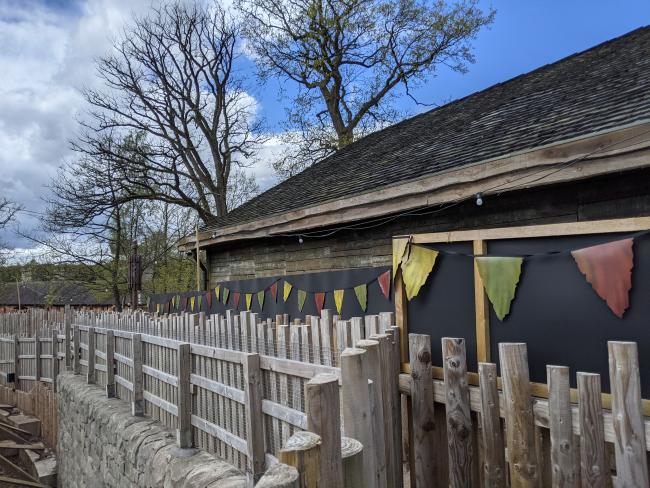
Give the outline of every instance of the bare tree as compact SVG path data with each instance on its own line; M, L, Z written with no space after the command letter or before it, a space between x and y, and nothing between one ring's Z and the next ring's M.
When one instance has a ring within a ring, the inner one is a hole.
M412 97L412 90L442 65L463 73L473 60L470 43L480 29L493 21L494 11L483 12L478 6L478 0L462 0L450 5L445 0L238 0L237 4L244 17L244 31L250 47L258 60L262 80L278 75L298 84L298 91L288 110L287 128L290 150L276 168L285 176L301 170L306 165L350 144L355 138L366 134L403 116L392 104L400 86L405 94Z
M13 221L17 213L20 209L20 206L4 197L0 198L0 230L4 229L7 225Z
M206 224L227 213L228 186L234 170L252 163L259 145L263 140L260 121L255 114L255 101L248 95L237 71L239 27L236 21L217 4L208 10L197 3L173 2L153 10L150 15L136 19L134 23L114 45L113 53L100 59L97 68L104 85L102 90L90 89L83 92L92 109L83 124L83 136L73 145L77 151L92 158L110 159L119 165L123 201L149 199L195 210ZM139 151L134 159L113 152L116 146L109 142L127 133L138 132L147 151Z

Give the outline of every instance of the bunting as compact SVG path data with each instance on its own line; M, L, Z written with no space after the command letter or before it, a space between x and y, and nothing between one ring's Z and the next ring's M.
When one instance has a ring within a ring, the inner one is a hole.
M364 312L367 310L367 284L362 284L354 287L354 291L358 301L361 308Z
M633 239L630 238L589 247L575 251L571 253L580 271L596 292L607 304L614 314L622 318L629 305L629 292L632 286L633 252Z
M334 290L334 295L335 303L338 314L341 314L342 307L345 289L340 289L338 290Z
M181 307L183 311L185 311L187 307L188 299L187 297L183 297L181 301Z
M286 304L288 298L290 294L292 289L292 285L288 282L286 281L284 282L283 299Z
M297 293L298 303L298 307L300 311L302 311L306 300L306 291L302 290L299 289Z
M190 310L193 311L194 311L195 303L195 297L193 296L191 297L190 298Z
M175 308L178 310L180 306L181 299L180 295L176 295L175 300Z
M252 302L252 298L253 294L251 293L247 293L245 294L246 310L250 310Z
M277 281L272 284L271 283L270 289L272 297L274 302L277 302L277 293L278 283Z
M234 308L237 309L238 309L240 298L240 293L238 292L234 292L233 294L233 298ZM224 290L225 292L225 289Z
M326 294L325 292L319 292L314 294L315 303L318 314L319 316L324 306L324 305Z
M201 295L200 295L197 297L198 301L198 311L200 311L202 307L203 296Z
M260 310L263 310L264 306L265 296L265 290L262 290L258 292L257 295L258 302L260 306Z
M397 238L393 240L393 279L396 275L397 271L405 256L409 247L410 238Z
M160 313L160 303L157 303L156 306L156 313Z
M386 299L389 299L390 291L390 271L386 271L386 272L379 276L378 279L378 283L382 292Z
M224 305L226 305L228 300L229 294L230 292L228 288L224 287L222 291L222 301Z
M484 288L489 299L499 320L503 320L508 314L510 310L511 303L515 296L516 288L520 278L523 258L519 257L504 257L482 256L474 258L484 287Z
M212 308L212 294L211 292L207 292L205 295L207 305L209 312Z
M407 299L410 300L418 294L420 289L426 281L435 264L438 255L438 251L419 246L407 246L410 248L405 251L406 258L403 258L401 265L402 273L402 277L405 288Z
M218 301L220 298L220 285L217 285L215 288L215 295Z

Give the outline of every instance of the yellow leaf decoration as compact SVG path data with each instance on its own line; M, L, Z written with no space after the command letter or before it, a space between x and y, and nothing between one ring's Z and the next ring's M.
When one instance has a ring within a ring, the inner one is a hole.
M195 298L193 295L190 299L190 310L194 311L195 302Z
M265 290L262 290L257 293L258 302L260 306L260 310L263 310L265 298Z
M306 300L306 291L302 290L299 289L298 292L297 296L298 300L298 307L300 311L302 311Z
M245 294L246 306L247 310L250 310L252 302L252 298L253 294L251 293L247 293Z
M226 305L228 300L229 294L229 289L224 287L222 295L222 301L224 305Z
M487 256L483 257L476 257L475 260L482 282L489 299L499 320L503 320L509 313L511 303L515 296L516 288L520 278L521 270L523 259L519 257L500 257Z
M342 290L334 290L334 296L336 307L338 314L341 314L342 307L344 295L345 290L341 289Z
M409 246L409 238L397 238L393 240L393 268L392 266L393 274L394 279L399 267L406 255L408 255L407 249Z
M355 287L354 290L359 303L361 308L365 312L367 309L367 284L362 284Z
M290 294L292 289L292 285L289 282L285 281L284 284L283 296L284 302L286 302Z
M402 277L406 291L407 299L410 300L416 296L426 281L435 264L439 252L420 246L409 246L408 257L401 263L402 271Z
M215 288L215 295L218 301L220 298L220 285L217 285Z
M156 312L159 313L160 313L160 304L156 304Z

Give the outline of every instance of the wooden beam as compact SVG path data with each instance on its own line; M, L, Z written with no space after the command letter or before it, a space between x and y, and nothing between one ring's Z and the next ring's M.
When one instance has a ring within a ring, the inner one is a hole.
M475 313L476 342L477 356L478 362L490 362L490 338L489 315L489 307L488 298L486 293L475 260L474 262L474 291ZM483 255L487 253L487 243L483 240L473 240L473 251L474 255Z

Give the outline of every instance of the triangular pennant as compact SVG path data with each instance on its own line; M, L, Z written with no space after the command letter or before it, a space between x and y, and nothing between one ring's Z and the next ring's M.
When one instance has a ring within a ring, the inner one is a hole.
M160 313L160 305L158 302L156 305L156 313Z
M284 302L286 302L290 294L292 289L292 286L289 282L285 281L284 283L283 298Z
M382 292L387 299L389 299L390 293L390 271L386 271L386 272L379 276L378 279L378 283Z
M194 311L195 303L196 301L194 296L190 297L190 310L193 311Z
M220 285L217 285L215 288L215 295L218 301L220 298Z
M203 296L201 295L200 295L197 297L198 301L198 311L200 311L202 307Z
M185 311L187 307L187 303L188 301L187 297L183 297L181 301L181 307L183 311Z
M237 309L238 309L240 298L240 293L238 292L233 292L233 298L234 308Z
M314 296L316 308L318 312L319 317L323 308L326 296L326 292L319 292L314 294Z
M246 293L245 295L246 309L249 310L250 310L252 302L252 298L253 294L251 293Z
M226 305L227 303L230 291L228 288L224 287L221 294L223 304Z
M503 257L483 256L481 257L476 257L475 260L482 282L489 299L499 320L503 320L509 313L511 303L515 296L516 288L520 278L523 258L517 257Z
M334 290L334 296L336 307L338 314L341 314L342 307L344 295L345 290L341 289L339 290Z
M212 294L209 290L205 295L207 306L209 312L212 308Z
M633 252L633 238L630 238L576 250L571 253L580 271L596 292L607 304L614 314L621 318L629 305L629 291L632 286Z
M176 295L175 300L175 307L177 310L180 306L181 299L180 295Z
M408 257L402 261L401 267L402 269L402 277L408 301L416 296L426 281L435 264L439 252L420 246L409 246Z
M277 281L270 286L270 288L271 294L274 302L277 302Z
M362 284L354 287L354 291L361 307L364 312L367 310L367 284Z
M301 312L303 309L306 298L306 291L302 290L299 289L297 293L298 303L298 307Z
M260 310L263 310L265 298L265 290L262 290L258 292L257 295L258 302L260 306Z
M396 274L398 269L404 258L408 256L407 248L409 247L410 238L397 238L393 240L393 265L392 269L394 278Z

